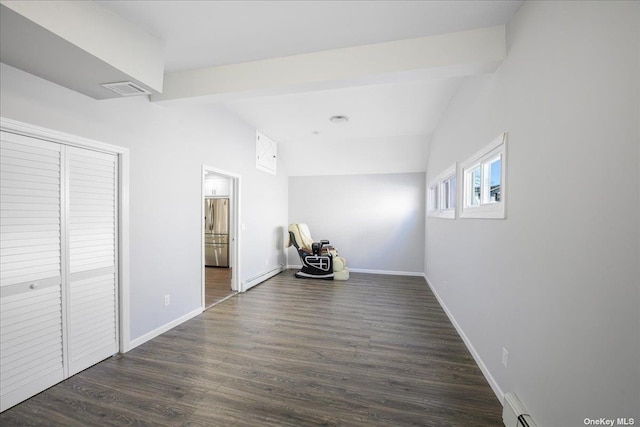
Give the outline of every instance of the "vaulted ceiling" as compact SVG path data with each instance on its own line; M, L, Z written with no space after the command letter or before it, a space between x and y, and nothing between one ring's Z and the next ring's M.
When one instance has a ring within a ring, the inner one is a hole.
M102 0L94 2L77 1L45 2L2 1L1 61L98 99L116 96L98 85L109 81L90 81L90 75L103 80L129 80L151 93L150 100L168 108L197 104L221 104L281 144L291 145L321 141L357 141L377 137L423 137L427 140L462 81L495 71L506 54L505 25L523 1L184 1L122 1ZM349 121L338 126L328 121L332 115L348 115ZM47 45L46 55L33 47Z

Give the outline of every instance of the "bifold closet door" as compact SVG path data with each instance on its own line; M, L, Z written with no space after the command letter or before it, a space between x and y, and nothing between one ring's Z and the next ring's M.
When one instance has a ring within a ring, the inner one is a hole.
M118 352L117 303L118 299L116 258L117 238L117 156L73 147L67 147L65 159L68 187L68 239L69 255L67 260L68 282L67 319L68 329L67 340L69 376L76 373Z
M64 323L64 293L62 285L62 268L61 259L63 248L61 206L63 194L61 189L62 169L60 145L1 131L0 136L0 362L0 410L6 409L62 380L65 376L63 339Z
M82 370L118 352L117 219L117 156L109 154L50 142L2 131L1 136L0 173L0 410L4 410Z

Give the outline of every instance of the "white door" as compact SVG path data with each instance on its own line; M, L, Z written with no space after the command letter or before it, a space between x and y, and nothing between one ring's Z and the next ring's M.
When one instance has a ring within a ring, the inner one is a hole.
M66 170L68 174L68 237L69 241L68 272L68 307L67 311L69 376L74 374L118 352L117 321L117 271L116 267L117 193L117 156L73 147L66 147Z
M0 411L5 409L64 379L63 338L63 301L61 256L62 252L61 227L61 145L7 133L1 131L0 138L0 377Z
M117 300L117 156L54 143L2 131L1 138L0 230L1 234L0 273L0 361L1 373L0 410L4 410L66 378L118 352Z

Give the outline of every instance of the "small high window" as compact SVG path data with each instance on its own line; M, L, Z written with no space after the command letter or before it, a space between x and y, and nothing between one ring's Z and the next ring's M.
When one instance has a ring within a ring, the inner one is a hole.
M489 145L461 164L461 174L463 181L463 204L460 214L460 218L506 218L505 202L506 166L506 150L507 134L504 133L493 141Z
M431 182L428 186L427 209L427 215L435 217L454 219L456 210L456 166L455 164L435 178Z

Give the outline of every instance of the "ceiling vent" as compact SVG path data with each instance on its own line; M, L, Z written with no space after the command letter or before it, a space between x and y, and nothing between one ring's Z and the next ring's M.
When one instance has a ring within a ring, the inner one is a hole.
M118 82L114 83L101 84L102 86L120 95L125 97L129 96L150 95L151 93L139 86L134 83L130 82Z

